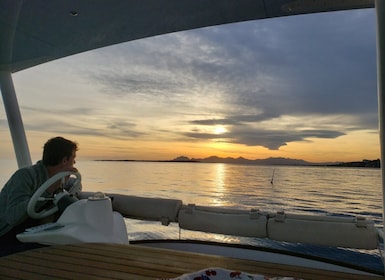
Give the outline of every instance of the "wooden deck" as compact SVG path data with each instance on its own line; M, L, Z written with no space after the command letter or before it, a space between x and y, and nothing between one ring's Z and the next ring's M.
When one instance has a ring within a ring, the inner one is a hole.
M232 270L262 274L270 276L293 276L305 279L385 279L385 277L367 276L362 276L311 269L253 261L243 260L225 257L183 252L164 249L152 248L136 245L89 244L51 246L24 252L0 258L0 279L24 279L28 280L57 279L144 279L170 278L210 267L219 267Z

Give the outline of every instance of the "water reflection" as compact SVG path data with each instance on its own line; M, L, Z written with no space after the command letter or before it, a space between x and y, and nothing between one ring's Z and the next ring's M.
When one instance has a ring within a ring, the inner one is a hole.
M200 205L249 209L254 208L270 212L281 211L304 214L309 213L324 214L363 215L380 223L382 206L381 191L381 174L379 169L310 167L238 165L224 164L190 163L115 162L78 162L77 165L83 176L83 190L94 191L115 192L132 195L151 197L173 198L180 199L186 204L193 203ZM274 169L274 184L271 184L272 173Z
M214 206L226 206L226 204L224 198L226 195L226 175L227 177L226 170L226 165L222 163L218 163L218 164L211 165L214 170L215 178L214 182L215 192L212 198L211 205Z

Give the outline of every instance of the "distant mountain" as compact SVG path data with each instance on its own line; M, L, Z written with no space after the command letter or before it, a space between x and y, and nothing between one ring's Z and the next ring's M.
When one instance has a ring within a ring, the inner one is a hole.
M223 158L215 156L211 156L206 158L189 158L185 156L181 156L171 160L174 161L194 162L215 163L221 163L244 164L267 165L313 165L315 164L303 160L297 159L284 158L280 157L274 158L272 157L264 159L258 159L252 160L241 157L235 158L229 157Z
M354 162L345 162L341 163L329 164L326 166L344 167L359 167L376 168L380 168L380 159L375 160L371 160L363 159L365 160Z
M235 158L229 157L223 158L215 156L211 156L206 158L189 158L185 156L180 156L170 161L181 162L192 162L215 163L223 163L242 164L265 165L283 165L306 166L322 166L345 167L357 167L380 168L380 160L365 160L354 162L346 162L324 163L314 163L299 159L295 159L279 157L272 157L264 159L258 159L252 160L241 157Z
M99 161L111 161L150 162L191 162L214 163L224 163L239 164L262 165L282 165L305 166L321 166L344 167L353 167L376 168L380 168L380 159L373 160L369 160L365 159L361 161L351 162L334 162L314 163L299 159L295 159L279 157L272 157L264 159L258 159L252 160L241 157L235 158L229 157L223 158L215 156L211 156L203 159L199 158L191 158L184 156L180 156L171 160L134 160L126 159L112 160L114 159L106 160L96 160Z
M196 162L196 160L188 158L189 157L184 156L180 156L176 158L171 161L180 162Z

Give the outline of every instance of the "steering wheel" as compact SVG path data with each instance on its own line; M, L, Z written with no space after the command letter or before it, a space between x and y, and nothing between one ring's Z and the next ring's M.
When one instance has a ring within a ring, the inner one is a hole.
M53 201L53 197L46 197L42 196L47 189L53 184L59 180L62 180L62 186L65 181L65 177L72 175L74 175L76 178L74 185L80 184L81 176L79 172L64 171L66 172L61 172L56 174L43 183L36 191L31 198L28 204L27 208L27 212L30 217L34 219L41 219L51 215L58 211L59 209L57 205L55 205L51 208L47 209L44 209L39 212L35 210L37 203L43 201Z

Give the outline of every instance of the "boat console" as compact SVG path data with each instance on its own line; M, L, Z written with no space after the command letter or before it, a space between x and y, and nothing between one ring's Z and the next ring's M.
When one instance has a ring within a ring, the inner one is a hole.
M16 235L21 242L34 242L48 245L81 243L86 242L129 244L128 239L127 232L123 217L120 213L113 211L112 206L111 199L102 193L98 192L87 198L78 200L74 198L72 193L64 190L53 197L53 202L54 206L47 210L42 210L39 212L35 210L37 204L52 199L44 196L45 191L55 182L62 178L69 176L74 174L67 172L56 174L46 182L35 192L28 205L28 214L33 218L44 218L60 210L60 208L66 207L63 212L55 223L49 223L26 229L23 233ZM80 182L80 174L75 174L78 185ZM79 188L71 188L77 192Z

